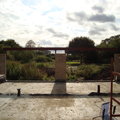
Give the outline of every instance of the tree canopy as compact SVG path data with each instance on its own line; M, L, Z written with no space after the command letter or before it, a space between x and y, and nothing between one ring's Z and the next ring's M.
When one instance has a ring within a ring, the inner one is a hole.
M119 48L120 44L120 35L115 35L117 36L112 36L109 38L104 39L106 40L102 40L100 44L95 47L102 48L117 48L117 51L99 51L99 59L100 59L105 63L106 62L107 64L109 60L109 63L111 58L114 57L115 52L116 53L119 53L120 55L120 46Z
M1 42L0 40L0 53L4 53L5 51L4 52L3 48L7 47L5 48L10 48L21 47L18 43L14 42L16 41L12 39L7 39L6 41L2 40Z
M88 38L89 37L84 37L80 36L82 37L76 37L72 39L69 43L69 47L94 47L94 41Z
M67 51L65 52L71 55L67 56L67 60L77 60L79 59L81 63L83 62L88 63L99 62L108 63L110 62L110 58L114 57L115 52L116 53L120 54L120 35L115 35L117 36L112 36L109 38L104 39L106 40L102 40L100 44L96 46L95 45L94 41L87 37L76 37L72 39L69 43L68 47L77 47L82 48L87 47L108 48L117 48L117 51L84 51ZM21 61L23 63L29 62L30 60L39 55L44 55L48 56L52 54L51 53L50 51L42 51L36 50L38 51L7 51L7 55L6 53L7 59L17 61ZM6 47L8 48L9 46L10 48L21 47L14 39L13 39L9 39L5 40L1 40L0 43L0 53L4 53L6 52L2 49ZM35 47L35 42L33 40L29 40L25 45L27 47Z
M26 44L25 46L28 48L36 47L35 46L35 42L33 40L29 40Z
M94 41L90 39L87 37L76 37L72 39L69 43L69 47L75 47L84 48L87 47L85 48L90 47L92 48L96 46L94 46ZM75 55L79 56L81 64L84 60L84 62L90 62L92 59L93 61L93 59L95 55L95 51L67 51L68 55L70 52L73 56L77 56ZM90 60L87 60L88 59Z

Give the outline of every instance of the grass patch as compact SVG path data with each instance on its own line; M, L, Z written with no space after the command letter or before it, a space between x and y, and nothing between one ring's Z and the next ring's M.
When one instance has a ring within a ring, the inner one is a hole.
M80 62L76 62L75 61L71 62L66 62L66 65L75 66L79 66L80 64Z

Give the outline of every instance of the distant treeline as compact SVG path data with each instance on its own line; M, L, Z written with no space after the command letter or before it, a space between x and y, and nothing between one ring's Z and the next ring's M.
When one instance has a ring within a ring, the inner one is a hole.
M14 61L19 61L21 63L28 63L32 61L39 62L50 62L54 61L55 58L53 53L52 55L51 52L46 50L47 51L42 51L36 50L34 51L7 51L6 54L7 52L6 56L7 60ZM16 41L12 39L9 39L5 41L4 40L0 41L0 53L4 53L6 52L2 49L5 48L17 48L21 47L18 43L14 42ZM34 41L30 40L26 43L26 47L35 47L35 45Z
M79 63L110 63L110 58L113 57L115 53L120 53L120 35L115 35L117 36L113 36L104 40L102 40L100 44L96 46L95 45L94 41L90 39L87 37L77 37L72 39L69 43L68 47L86 47L109 48L117 48L117 51L66 51L67 55L67 61L71 61L76 60L81 62ZM28 63L32 61L39 62L50 62L54 61L55 57L56 56L49 51L44 51L37 50L33 51L6 51L7 60L14 61L19 61L21 63ZM0 43L0 53L5 53L5 51L2 49L7 47L11 48L22 47L12 39L8 39L6 40L1 40ZM36 47L35 42L33 40L29 40L26 44L25 47Z

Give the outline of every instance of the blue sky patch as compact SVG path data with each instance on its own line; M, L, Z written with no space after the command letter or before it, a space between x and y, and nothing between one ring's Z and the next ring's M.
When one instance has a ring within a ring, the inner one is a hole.
M54 6L50 9L52 10L46 11L41 15L45 15L51 12L62 11L63 8L57 7L58 6Z
M120 19L116 19L116 23L120 23Z
M22 2L24 5L29 6L36 5L36 0L22 0Z

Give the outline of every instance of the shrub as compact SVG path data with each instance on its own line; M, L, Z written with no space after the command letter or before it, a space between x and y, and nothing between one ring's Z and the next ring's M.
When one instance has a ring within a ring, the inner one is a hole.
M36 66L39 68L44 68L45 66L45 64L43 63L38 63Z
M46 57L47 61L47 62L51 62L54 61L50 58Z
M43 78L46 74L46 73L36 67L35 64L29 64L31 63L27 64L23 64L23 65L18 62L14 61L7 61L7 65L6 63L7 69L7 79L10 80L42 80Z
M38 55L35 59L36 62L52 62L52 59L47 57L43 55L39 56Z
M19 62L13 61L7 61L6 63L6 67L7 71L6 69L7 73L7 79L12 80L18 80L20 78L20 74L22 66Z
M24 80L42 80L44 76L45 75L46 75L43 71L39 70L34 64L26 64L22 67L21 71L21 75Z
M69 81L76 81L78 77L75 75L71 75L70 73L69 77L68 75L66 79Z
M81 65L79 68L79 73L76 74L79 74L80 72L80 76L84 77L86 79L91 79L92 76L97 73L101 71L99 70L101 70L99 66L94 64L89 64L91 65Z
M74 74L70 72L67 72L67 78L65 78L69 81L76 81L78 77L79 76L76 76L75 72Z
M55 77L54 76L50 76L49 79L51 81L55 81Z

